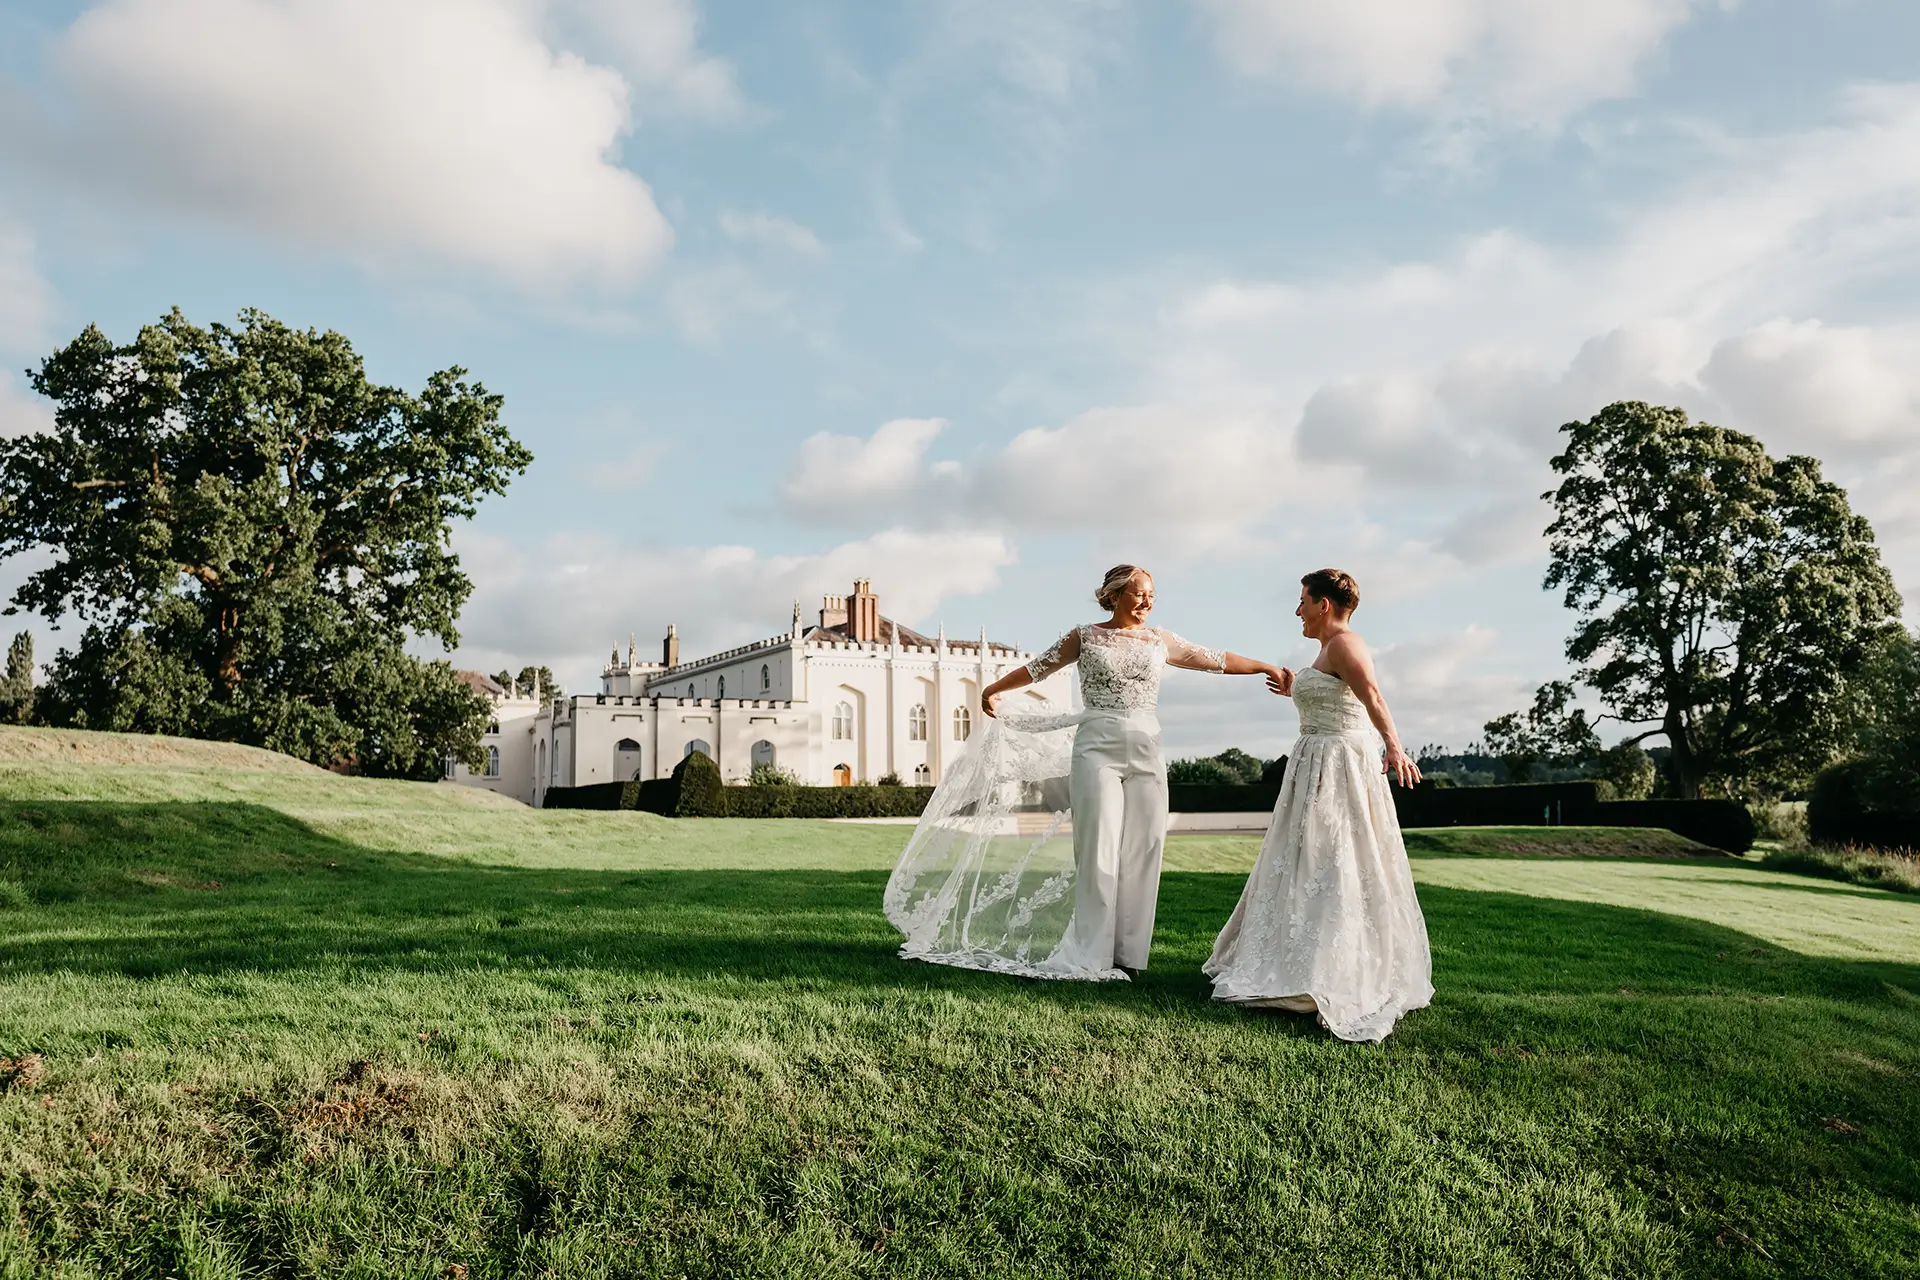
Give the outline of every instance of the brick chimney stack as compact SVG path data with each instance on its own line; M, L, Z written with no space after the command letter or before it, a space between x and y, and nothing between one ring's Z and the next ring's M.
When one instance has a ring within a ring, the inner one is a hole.
M668 631L663 643L663 664L669 668L676 667L679 663L679 638L677 634L677 625L670 623Z
M869 643L879 640L879 615L877 595L872 592L869 580L862 579L855 582L852 595L848 597L847 606L852 637L857 642Z
M843 596L823 596L819 625L822 629L831 629L839 627L847 623L848 619L847 598Z

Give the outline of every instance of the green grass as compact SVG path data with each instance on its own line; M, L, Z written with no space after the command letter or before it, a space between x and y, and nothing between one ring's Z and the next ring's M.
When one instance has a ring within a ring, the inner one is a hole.
M0 1056L42 1058L0 1095L0 1276L218 1276L500 1276L1905 1276L1920 1270L1920 899L1596 839L1585 858L1524 831L1412 833L1440 994L1381 1047L1337 1044L1299 1018L1213 1007L1198 969L1258 847L1252 838L1182 837L1170 847L1153 968L1135 985L1042 984L900 962L877 900L903 828L802 822L674 822L640 814L535 813L477 793L282 770L29 762L1 766Z

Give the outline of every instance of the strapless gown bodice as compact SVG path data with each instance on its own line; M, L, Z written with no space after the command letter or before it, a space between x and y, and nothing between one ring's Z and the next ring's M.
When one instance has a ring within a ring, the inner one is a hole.
M1342 679L1309 666L1297 673L1292 696L1299 718L1299 730L1302 735L1338 735L1369 734L1373 731L1364 707Z

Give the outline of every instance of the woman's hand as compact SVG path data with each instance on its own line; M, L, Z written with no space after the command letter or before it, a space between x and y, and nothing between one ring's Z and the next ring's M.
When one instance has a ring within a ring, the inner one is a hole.
M1294 673L1291 669L1268 667L1266 671L1268 688L1273 693L1280 696L1290 696L1293 688Z
M981 709L986 716L997 719L996 705L1000 695L988 690L983 692L980 701Z
M1397 780L1401 786L1411 788L1421 780L1421 774L1415 762L1407 756L1398 742L1388 744L1385 755L1383 770L1391 780Z

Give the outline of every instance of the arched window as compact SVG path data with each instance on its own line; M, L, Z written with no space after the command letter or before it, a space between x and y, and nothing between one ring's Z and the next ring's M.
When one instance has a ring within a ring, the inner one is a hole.
M726 683L724 675L717 678L717 692L716 696L721 699L724 699L726 695Z
M852 782L852 771L849 765L842 763L835 766L833 770L834 786L850 786Z
M490 722L485 732L489 735L498 735L501 730L497 721L495 722Z
M546 778L547 743L543 740L537 745L536 782Z
M456 778L458 765L454 756L449 753L443 759L443 774L444 778L451 780Z
M927 764L923 763L916 766L914 770L914 782L916 786L926 786L931 785L932 781L931 769Z
M774 745L768 740L762 739L753 743L750 749L750 762L752 767L773 766L776 762L776 754Z
M488 746L486 755L485 778L496 779L500 777L500 752L498 746Z
M770 666L763 663L760 673L760 687L763 692L770 690Z
M953 736L955 741L965 741L970 737L971 729L971 716L970 709L964 705L956 707L953 717Z
M712 759L712 748L706 740L695 739L687 743L683 756L690 756L697 751Z
M927 740L928 716L926 706L916 703L908 712L908 737L910 741L923 741Z
M688 687L687 694L686 696L690 699L696 698L696 690L694 684L690 683Z
M854 736L853 728L854 720L852 704L843 701L836 705L833 712L832 727L832 739L838 741L851 741Z
M612 778L616 780L623 781L638 779L641 775L642 754L640 744L632 738L623 738L615 744Z

